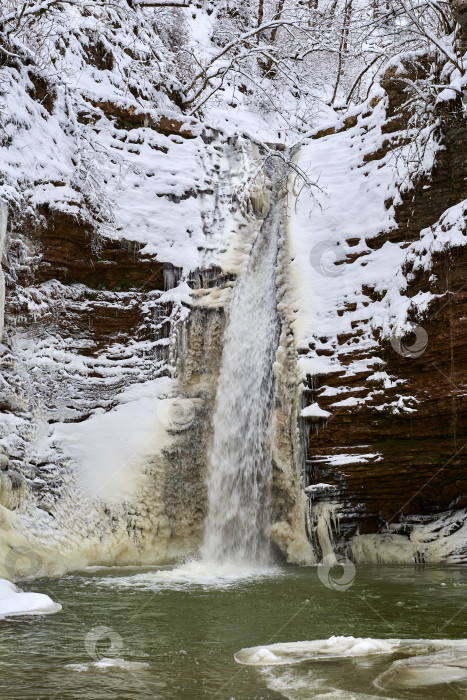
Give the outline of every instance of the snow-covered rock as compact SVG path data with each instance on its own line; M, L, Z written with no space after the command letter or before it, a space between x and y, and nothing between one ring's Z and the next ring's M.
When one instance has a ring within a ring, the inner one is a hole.
M4 579L0 579L0 619L12 616L39 615L45 615L54 613L60 611L63 607L59 604L54 602L48 595L32 592L25 592L9 581Z

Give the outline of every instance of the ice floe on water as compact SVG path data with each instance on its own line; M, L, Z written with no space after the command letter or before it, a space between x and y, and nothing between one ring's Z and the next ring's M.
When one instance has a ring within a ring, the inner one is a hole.
M359 638L342 636L319 640L283 643L243 649L235 654L237 663L258 667L268 687L291 700L304 700L310 698L329 698L347 700L361 700L372 697L370 688L375 688L378 697L387 700L417 689L423 693L423 688L431 688L438 698L456 697L452 684L463 684L463 688L467 689L467 640L416 640ZM342 667L336 666L341 661Z
M393 653L399 648L399 640L393 639L388 640L339 636L333 636L326 640L320 640L273 644L268 646L243 649L235 654L236 661L241 664L262 666L291 664L321 659L368 655L372 654Z
M32 592L24 592L11 582L4 579L0 579L0 619L12 616L39 615L51 614L59 611L62 607L60 604L56 603L48 596L44 594Z
M467 682L467 641L462 649L456 649L452 651L413 657L393 662L389 668L375 680L375 684L378 688L387 689L426 687L452 683Z
M145 662L134 662L128 661L122 658L104 658L91 663L85 663L67 664L64 668L77 672L87 672L92 671L105 672L113 670L133 671L134 672L139 671L149 666L149 664Z
M226 562L222 563L197 560L192 560L174 568L153 570L126 576L111 576L99 579L98 585L119 588L136 588L146 590L161 590L165 589L182 590L189 586L199 586L205 588L225 588L266 578L283 575L283 571L278 568L270 567L255 567Z

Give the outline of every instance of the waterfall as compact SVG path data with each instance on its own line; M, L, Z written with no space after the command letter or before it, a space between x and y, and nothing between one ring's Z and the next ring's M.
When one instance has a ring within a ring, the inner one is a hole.
M278 341L275 270L280 222L280 198L276 196L258 234L249 259L247 270L237 283L231 303L229 321L226 331L213 420L213 441L209 456L208 481L208 512L201 555L203 559L218 562L231 561L241 563L267 563L269 556L269 496L272 472L271 457L272 415L274 400L274 384L273 367Z
M2 339L4 320L5 287L4 275L2 269L2 258L6 235L7 221L8 212L6 204L3 200L0 199L0 344Z

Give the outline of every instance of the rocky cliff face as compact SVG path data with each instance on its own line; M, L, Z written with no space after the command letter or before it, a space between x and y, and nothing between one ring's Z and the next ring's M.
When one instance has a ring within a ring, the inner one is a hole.
M207 505L206 484L207 459L225 326L233 287L243 272L263 217L261 198L265 183L252 179L251 191L241 185L247 167L256 173L261 156L256 145L245 139L228 139L206 132L189 142L188 161L193 148L217 140L209 172L196 171L193 188L182 196L158 193L159 199L179 207L171 226L190 229L185 202L195 201L205 227L195 246L188 238L182 257L191 257L190 263L178 265L177 251L162 258L159 246L97 232L81 217L45 204L38 209L39 220L11 221L4 267L7 275L6 318L2 359L2 476L0 484L1 553L37 552L35 574L61 571L88 563L166 562L197 551L202 538ZM305 498L300 489L300 448L298 440L299 378L296 372L296 354L287 319L287 255L281 255L278 299L282 301L282 331L277 367L278 396L273 509L275 540L279 549L289 561L303 561L311 556L305 533ZM148 127L138 124L130 129L134 140L145 141ZM162 157L171 149L174 133L169 133ZM157 233L167 222L153 221L152 227ZM202 186L206 178L212 178L208 193ZM184 139L175 143L183 149Z
M366 238L364 250L359 239L347 241L347 256L324 275L323 284L331 280L345 281L347 265L375 265L375 251L397 246L403 251L400 268L395 266L387 284L380 279L360 287L336 312L343 325L348 318L348 331L335 333L332 347L316 354L336 359L331 374L318 373L308 378L307 403L319 402L320 408L329 411L328 419L316 417L312 422L308 444L307 475L312 513L326 502L332 506L334 517L333 535L341 552L352 552L357 559L386 561L435 560L444 556L463 561L466 555L464 534L467 499L465 475L467 423L465 394L466 376L467 251L465 244L467 127L460 97L437 105L439 143L432 166L423 176L417 175L406 190L401 186L397 203L388 198L383 204L392 214L391 224L375 236ZM406 79L415 68L407 64L403 70L389 69L382 82L385 116L376 150L374 133L362 124L365 115L359 115L351 129L353 144L362 151L361 168L372 162L379 169L393 168L397 158L404 159L399 146L407 136ZM407 324L398 327L399 319L393 315L391 329L378 307L394 303L394 278L402 271Z
M27 61L7 60L5 72L13 105L4 120L0 193L9 208L9 225L3 247L2 267L5 278L5 325L0 352L0 556L0 575L15 576L15 554L35 550L35 575L90 564L165 562L198 550L206 516L206 473L216 389L232 290L245 269L264 214L265 158L288 157L284 144L259 145L238 126L209 127L182 113L168 72L149 79L144 67L152 45L163 40L152 26L136 52L131 25L115 40L112 27L99 39L100 15L82 17L72 40L57 52L66 75L79 68L85 77L73 90ZM466 345L466 268L467 132L462 97L452 93L436 103L430 124L417 123L405 105L407 80L425 75L427 60L394 62L365 102L332 125L317 129L298 149L287 187L276 267L277 305L280 335L274 366L275 392L271 536L278 553L290 562L312 561L304 524L318 560L334 551L361 561L465 561ZM307 186L295 175L308 172Z
M165 74L163 87L158 82L175 35L164 36L162 28L172 26L173 15L162 12L156 27L138 12L127 14L116 38L119 15L105 17L97 7L96 12L77 14L74 32L52 47L49 59L60 63L61 70L51 78L30 62L11 59L3 70L11 107L3 118L1 195L8 205L9 222L2 264L6 279L5 324L1 347L0 438L0 550L4 574L9 551L34 549L46 573L92 562L166 561L199 545L205 511L204 473L209 423L222 344L225 303L254 231L232 194L256 159L247 140L228 137L180 114ZM143 79L155 43L162 44L149 80ZM84 78L66 89L61 81L78 69ZM174 32L183 41L182 21Z

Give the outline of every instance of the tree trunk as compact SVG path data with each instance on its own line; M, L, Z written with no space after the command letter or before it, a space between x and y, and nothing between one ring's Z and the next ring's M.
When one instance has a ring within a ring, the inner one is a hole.
M334 103L336 96L342 73L344 60L344 53L346 53L348 49L348 43L347 45L352 9L352 0L346 0L342 30L339 49L338 70L333 94L331 104Z
M450 4L452 8L454 18L460 29L460 33L459 40L461 52L464 53L467 49L467 0L450 0Z
M279 0L276 7L276 12L273 18L273 20L277 21L281 19L281 17L285 2L285 0ZM274 43L277 33L278 29L276 26L271 32L271 43Z
M333 0L333 2L331 6L330 5L329 13L331 17L334 17L337 8L338 0Z
M285 0L279 0L276 6L276 11L272 19L275 21L279 21L281 18L282 12L285 4ZM265 70L268 75L272 78L275 72L273 66L273 62L270 58L265 65ZM277 35L278 27L276 26L271 30L270 39L270 43L274 44Z
M264 15L264 0L259 0L258 5L258 17L257 26L259 27L263 23Z

